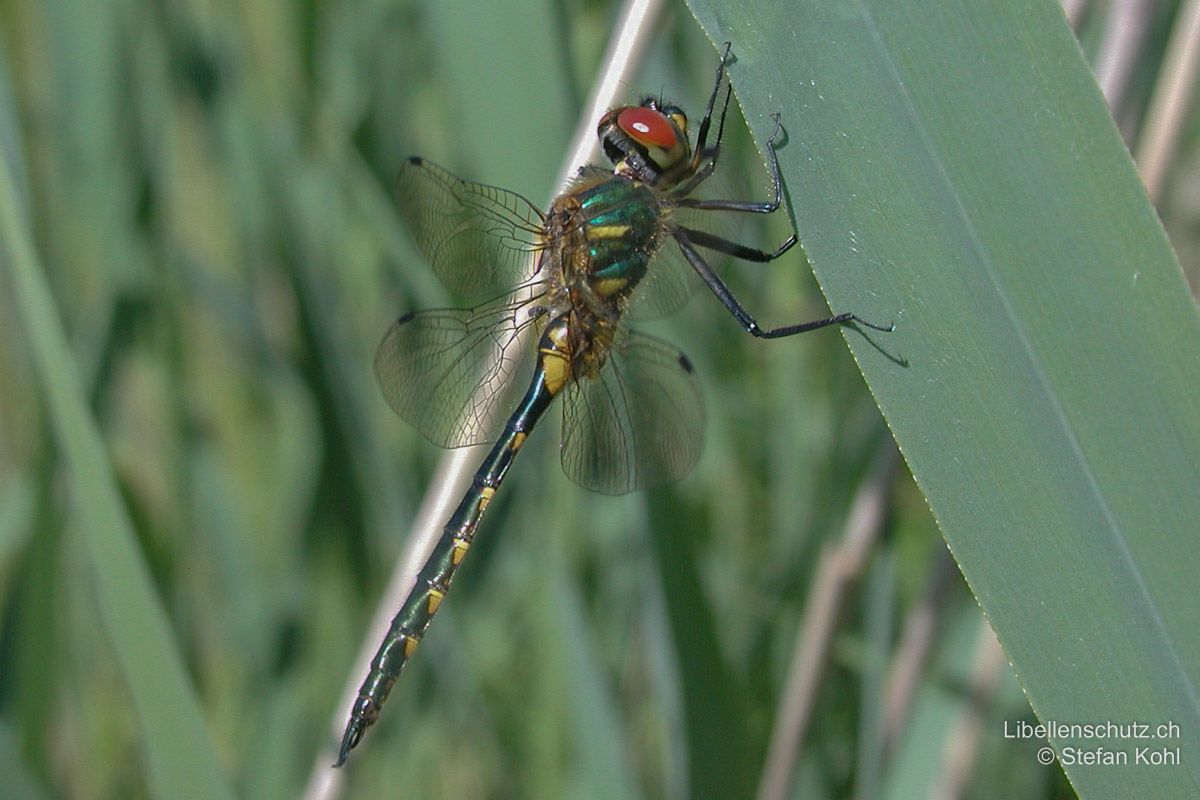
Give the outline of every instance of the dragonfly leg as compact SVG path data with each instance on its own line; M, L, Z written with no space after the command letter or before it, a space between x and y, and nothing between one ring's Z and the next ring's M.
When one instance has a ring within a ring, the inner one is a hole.
M856 323L875 330L890 332L894 330L894 325L882 326L869 322L854 314L847 312L824 319L769 329L763 329L754 318L740 303L728 287L699 254L683 229L677 229L674 233L674 238L691 265L726 308L733 315L746 331L756 337L768 339L781 338L837 324Z
M710 177L715 170L719 154L719 143L704 153L697 151L693 166L694 172L688 179L671 190L671 195L683 199L702 183Z
M724 77L726 67L730 61L731 43L726 41L716 73L713 88L706 106L705 113L699 126L693 165L697 165L706 158L710 157L706 152L707 137L710 127L715 105ZM716 141L711 152L711 158L715 163L716 152L720 145L731 89L727 89L725 101L720 117Z
M727 42L718 66L714 83L704 114L699 126L696 142L691 161L690 176L685 182L674 189L673 194L682 197L690 193L713 173L719 156L724 126L732 91L731 86L727 86L718 125L716 140L711 147L706 144L711 125L714 109L724 78L726 66L730 63L731 43Z
M676 201L677 206L703 210L717 210L756 213L772 213L780 207L782 200L782 178L776 150L776 143L782 128L780 115L776 113L771 115L775 122L775 129L766 144L768 153L769 167L774 197L768 201L760 201L714 200L683 197ZM712 158L715 167L716 154Z
M726 254L742 260L759 263L765 263L775 260L791 249L798 242L795 233L790 237L774 251L768 252L759 249L746 246L703 231L682 227L680 229L691 244Z

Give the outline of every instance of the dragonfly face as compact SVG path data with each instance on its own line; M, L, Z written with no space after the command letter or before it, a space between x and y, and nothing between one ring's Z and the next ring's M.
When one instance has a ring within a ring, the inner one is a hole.
M598 135L607 158L613 163L615 174L627 176L662 190L670 189L695 170L691 162L691 149L687 134L687 118L683 111L674 105L662 105L656 98L648 97L639 105L615 108L605 113L598 126Z
M648 316L667 314L688 298L691 283L704 282L749 334L773 339L838 323L855 322L886 331L849 314L764 331L709 266L698 248L760 263L775 260L796 242L794 235L771 253L739 244L691 225L712 212L772 213L780 206L781 182L773 135L767 144L775 197L765 202L697 199L690 196L716 168L730 91L726 89L714 143L707 140L730 54L727 44L694 144L688 141L688 119L681 109L652 98L607 112L597 130L613 169L585 167L545 214L516 193L463 180L416 156L407 160L397 181L397 205L414 239L446 287L460 294L494 298L473 308L424 311L403 315L385 335L374 361L379 382L390 406L436 444L446 447L493 443L467 492L450 519L377 652L353 708L339 751L339 766L374 720L406 661L412 656L474 537L483 514L534 426L557 397L563 397L562 467L571 480L594 490L613 495L673 481L687 475L699 457L703 435L703 403L691 361L672 345L626 328L623 319L639 311ZM523 351L526 329L537 335L533 353ZM524 395L513 400L506 388L512 384L526 387Z

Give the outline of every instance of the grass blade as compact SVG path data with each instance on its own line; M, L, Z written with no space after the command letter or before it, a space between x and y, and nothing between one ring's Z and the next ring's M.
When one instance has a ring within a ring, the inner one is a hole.
M223 779L205 723L156 594L119 493L105 449L72 366L74 362L18 200L8 159L0 159L0 237L15 297L54 433L70 476L72 491L93 569L98 613L120 662L139 725L149 788L154 797L231 798L233 793Z
M942 4L860 0L843 4L691 4L714 42L734 41L733 80L759 142L770 132L770 112L781 111L790 139L780 156L803 244L833 309L897 324L896 334L866 337L847 331L852 348L973 592L987 612L1039 717L1062 722L1175 722L1181 735L1153 744L1195 753L1200 742L1198 562L1190 554L1200 507L1200 422L1194 402L1200 391L1200 318L1160 225L1059 8L1049 0ZM1200 784L1200 764L1194 758L1174 767L1138 766L1133 751L1144 743L1126 739L1104 744L1126 751L1127 767L1065 765L1074 787L1086 797L1192 797ZM1095 748L1097 741L1059 739L1055 747Z

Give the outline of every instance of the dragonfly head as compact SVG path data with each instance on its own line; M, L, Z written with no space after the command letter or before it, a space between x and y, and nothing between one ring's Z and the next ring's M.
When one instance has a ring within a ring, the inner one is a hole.
M646 97L640 105L619 107L610 110L601 118L597 132L606 155L614 165L616 172L665 189L676 184L686 177L690 170L691 150L687 135L687 117L680 108L654 97Z

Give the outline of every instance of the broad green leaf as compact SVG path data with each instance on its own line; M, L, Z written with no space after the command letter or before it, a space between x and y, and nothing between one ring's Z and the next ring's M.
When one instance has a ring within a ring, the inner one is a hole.
M890 336L846 331L848 341L964 575L999 636L1037 715L1046 722L1176 723L1180 736L1164 741L1053 739L1056 749L1105 747L1127 752L1128 766L1064 766L1081 797L1195 797L1200 789L1200 600L1195 538L1200 518L1200 320L1173 253L1059 7L1050 0L979 2L694 3L692 8L714 42L733 41L735 89L760 144L771 133L770 113L781 112L788 136L779 154L801 240L832 307L898 326ZM1182 748L1179 766L1136 766L1134 749L1144 745Z

